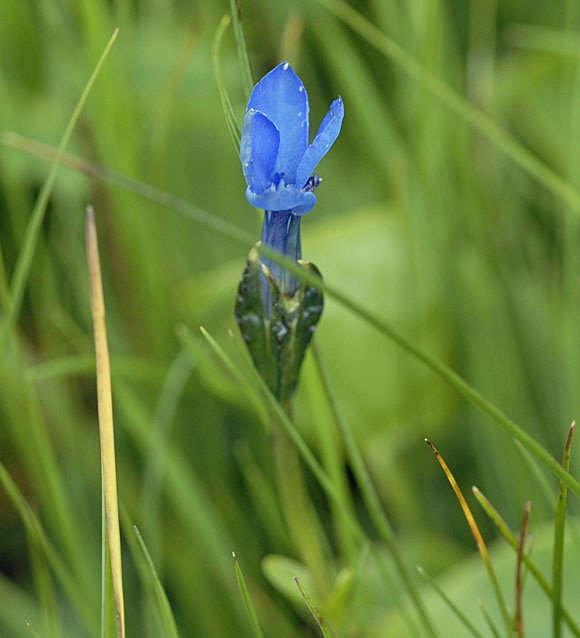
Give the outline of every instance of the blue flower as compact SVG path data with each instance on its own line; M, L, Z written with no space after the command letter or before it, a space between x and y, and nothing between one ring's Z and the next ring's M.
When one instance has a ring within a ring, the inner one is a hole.
M265 211L262 242L294 260L301 258L299 217L312 210L317 200L314 191L321 181L318 175L313 174L316 167L335 141L340 131L344 114L343 102L340 97L333 101L313 140L309 144L309 109L308 96L303 84L288 63L284 62L265 75L255 86L250 96L244 121L240 147L242 167L247 184L246 197L252 205ZM299 280L270 260L264 259L282 293L292 295L299 286Z

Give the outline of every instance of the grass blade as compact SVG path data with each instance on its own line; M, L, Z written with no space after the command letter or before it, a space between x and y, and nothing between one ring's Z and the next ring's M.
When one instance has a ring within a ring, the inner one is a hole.
M20 517L33 544L41 548L56 576L80 615L91 635L97 635L97 623L89 602L73 577L67 564L58 553L50 541L37 517L3 464L0 461L0 483L4 488Z
M154 563L137 526L133 526L134 532L150 571L153 582L154 590L159 607L160 614L166 633L167 638L178 638L179 635L171 607L164 589L158 576Z
M562 467L560 463L535 440L495 405L486 399L450 367L421 349L374 312L354 301L346 294L276 252L261 246L260 251L306 282L318 287L403 350L422 363L433 373L486 415L517 441L575 494L580 497L580 482ZM254 243L254 237L249 233L201 209L157 188L127 177L117 172L67 154L62 156L62 161L72 168L89 176L120 187L137 194L150 201L155 202L224 236L246 245ZM44 158L54 158L54 149L12 133L4 134L3 142Z
M431 442L426 439L426 442L436 457L454 491L462 509L476 543L479 552L491 582L504 623L506 631L506 636L512 636L512 622L505 602L485 543L472 513L451 471L440 454Z
M518 540L501 516L485 496L481 492L478 488L474 486L472 492L477 500L503 537L514 550L518 551L519 545ZM522 558L528 570L549 599L553 601L553 589L535 564L528 555L524 553ZM561 615L571 632L578 638L580 638L580 629L566 608L561 603L560 610Z
M478 601L480 609L493 635L493 638L501 638L499 632L495 626L489 614L482 601Z
M249 594L245 580L236 555L233 551L232 554L237 581L244 603L244 604L249 616L253 631L254 638L263 638L263 633L259 624L258 618Z
M216 81L222 104L227 125L237 151L239 150L241 135L241 131L236 119L235 114L224 83L220 65L219 56L222 42L225 32L231 21L230 15L224 15L215 34L212 46L212 57Z
M430 585L453 612L461 622L462 622L475 638L485 638L470 621L461 610L440 587L435 579L428 574L422 567L418 567L418 572Z
M523 581L522 576L522 568L527 528L532 503L528 501L525 506L518 546L516 573L516 599L515 624L516 632L519 638L524 638L524 626L522 606Z
M168 209L175 213L203 226L224 237L231 239L244 246L252 245L256 242L254 235L204 210L152 185L129 177L118 172L68 153L62 153L59 158L59 162L69 168L90 178L125 190ZM30 139L11 131L2 134L2 143L48 161L54 161L57 151L52 147Z
M284 427L306 464L330 499L343 509L345 516L344 520L358 540L364 538L364 533L356 519L350 513L350 509L347 504L343 504L339 490L334 485L290 420L282 407L269 390L264 380L251 363L250 368L257 383L266 397L274 413ZM368 507L381 538L388 548L396 567L397 572L410 596L416 611L428 635L436 636L433 626L428 617L415 586L397 549L392 529L378 502L374 502L373 498L378 501L373 489L367 485L364 492L370 501L366 503ZM205 329L201 328L202 333L212 348L230 371L236 376L240 374L221 347Z
M94 330L97 378L98 409L103 493L106 524L106 536L109 550L117 621L117 630L119 638L125 638L125 622L119 518L118 507L113 416L110 367L104 303L98 246L93 209L89 207L87 211L87 243L88 263L91 287L91 301Z
M332 638L332 634L326 622L318 610L314 605L310 597L302 585L297 577L294 577L294 581L296 584L308 608L313 617L316 621L321 631L324 638Z
M12 279L9 302L3 323L0 327L0 350L4 345L5 341L17 318L21 308L24 292L30 271L44 217L60 166L63 153L70 140L72 133L96 79L116 39L119 30L115 30L104 50L82 93L63 134L61 141L52 160L50 170L37 199L25 233L23 243L15 267Z
M232 15L233 24L236 41L238 57L242 74L244 88L246 99L248 99L254 83L252 77L251 70L242 24L242 16L240 0L230 0L230 8Z
M561 622L562 618L561 614L562 594L563 568L564 540L565 527L567 504L567 488L566 484L560 481L555 520L552 575L553 589L552 595L553 607L553 638L560 638L561 634ZM570 428L565 447L562 464L565 470L569 470L572 446L576 425L574 421Z
M317 0L325 7L375 48L397 64L404 71L427 89L452 111L476 130L493 142L499 150L577 213L580 213L580 192L519 143L493 120L462 97L444 82L403 49L400 45L390 38L354 9L341 0Z
M391 524L381 506L379 498L355 441L350 428L338 405L338 400L334 394L319 351L314 343L313 351L317 370L322 382L326 395L343 438L345 447L355 476L370 515L380 535L397 567L398 572L414 604L424 626L430 635L435 635L434 629L414 584L400 554Z

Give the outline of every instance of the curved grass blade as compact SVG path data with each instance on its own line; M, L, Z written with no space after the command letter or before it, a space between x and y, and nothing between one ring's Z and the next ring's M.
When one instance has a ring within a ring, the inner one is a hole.
M493 638L501 638L499 632L495 626L487 610L484 605L482 600L478 600L478 605L482 614L488 625L493 635Z
M27 534L34 544L41 548L47 560L67 595L73 603L91 635L98 635L98 622L89 602L81 589L71 574L67 564L62 559L52 544L34 512L2 463L0 461L0 483L4 488L17 511L26 529Z
M439 596L447 605L471 633L476 638L485 638L470 621L461 610L440 587L435 579L428 574L420 565L417 568L419 574L426 580Z
M87 211L87 245L88 261L91 289L91 303L94 328L95 351L96 357L99 431L100 437L103 495L106 525L106 536L110 558L117 623L117 631L119 638L125 638L125 620L120 535L115 458L114 430L109 356L107 334L105 319L105 310L97 238L93 210L89 207Z
M516 632L519 638L524 638L524 624L523 617L522 596L523 590L522 567L526 536L528 522L531 509L531 503L529 500L525 506L518 546L516 570L516 580L515 625Z
M149 552L153 560L157 561L161 543L162 515L160 506L162 490L166 474L166 468L168 461L168 448L170 435L185 387L196 365L188 352L181 350L176 356L170 365L162 385L156 405L151 425L151 442L144 461L143 475L142 516L142 527L146 534L148 539Z
M445 461L432 443L428 439L424 439L436 457L453 489L462 509L476 543L479 552L487 572L496 597L497 602L506 630L506 636L511 636L512 632L512 622L505 602L485 543L472 513L451 471Z
M389 520L380 504L380 500L348 424L338 405L338 401L331 386L330 380L325 370L319 350L314 343L313 351L316 367L334 417L341 434L355 476L363 497L366 506L373 521L392 557L408 592L413 600L424 625L428 630L430 635L434 635L434 629L414 584L404 564L396 543L395 535Z
M425 87L452 111L476 130L494 143L499 150L577 213L580 213L580 192L519 143L493 120L462 97L443 81L363 16L342 0L317 0L366 41L387 57L392 60L411 77Z
M265 246L260 246L260 252L283 266L302 280L317 286L327 294L420 362L473 405L477 407L519 443L575 494L580 497L580 482L562 467L560 463L537 442L495 405L487 400L450 367L419 348L411 341L380 317L331 285ZM127 177L119 173L64 153L60 162L88 176L125 189L171 210L224 236L246 245L254 243L255 237L236 226L157 188ZM43 158L54 158L54 149L13 133L7 133L2 137L5 143Z
M509 528L505 521L485 496L474 485L472 492L477 500L503 537L514 550L518 551L519 545L517 538ZM553 601L553 589L532 560L528 555L524 553L522 558L528 570L549 599ZM580 638L580 629L570 614L565 606L561 604L560 609L560 614L570 630L577 638Z
M122 189L135 194L150 202L155 203L179 215L203 226L222 236L235 241L241 245L247 246L255 244L255 236L244 230L218 217L169 193L149 184L129 177L118 172L68 153L64 152L59 157L59 162L70 169L96 180ZM56 149L11 131L2 133L2 143L48 161L54 161L56 156Z
M562 584L563 578L564 537L567 505L567 488L566 484L560 481L555 520L552 575L553 591L552 596L553 606L552 610L553 624L553 638L560 638L562 630L561 625ZM570 428L565 447L562 464L565 470L569 470L572 446L576 425L574 421Z
M165 636L168 638L179 638L177 628L171 607L164 589L159 578L152 559L145 543L137 526L133 525L133 529L138 542L150 571L153 583L154 590L159 607L160 614L164 627L166 631Z
M340 492L335 486L330 479L290 420L283 408L270 391L261 375L256 370L251 363L248 367L275 414L282 424L308 467L329 498L342 508L345 514L344 520L358 540L365 538L365 534L357 520L351 515L348 506L343 504ZM434 637L436 633L429 619L420 597L403 561L396 548L390 524L379 507L379 518L374 521L381 538L390 551L390 555L394 562L397 572L409 594L414 607L428 635ZM201 332L218 356L235 376L240 376L234 365L220 346L202 326ZM243 349L244 354L249 358L249 354ZM370 513L376 513L376 508Z
M9 301L3 322L0 327L0 350L3 348L5 341L19 314L26 286L43 221L65 149L69 142L74 128L78 120L97 77L117 37L118 29L116 29L107 44L78 101L68 122L59 145L51 162L50 170L37 199L25 232L23 243L15 267L12 279Z
M231 17L228 15L224 15L214 36L212 47L212 57L216 81L221 100L228 129L232 137L237 153L239 149L241 137L241 131L236 119L235 114L224 83L219 60L219 55L224 35L227 28L231 22Z
M310 612L317 623L321 631L324 638L332 638L332 634L326 622L318 610L314 605L309 595L301 584L298 578L294 576L294 581L298 588Z
M244 604L249 616L253 631L254 638L263 638L263 633L259 624L258 618L255 610L240 566L236 555L233 551L232 554L237 581L244 603Z
M232 15L233 24L236 41L238 57L242 74L246 100L249 98L254 82L253 82L242 23L242 16L240 0L230 0L230 8Z

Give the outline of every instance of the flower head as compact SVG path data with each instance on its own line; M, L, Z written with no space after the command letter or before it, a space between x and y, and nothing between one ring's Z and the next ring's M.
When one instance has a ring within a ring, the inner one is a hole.
M299 264L307 271L319 277L320 273L313 264L301 260L300 223L303 215L311 210L317 201L314 192L321 178L313 171L339 135L345 109L340 97L334 101L310 144L308 96L303 84L288 63L281 63L258 82L251 93L244 121L240 149L243 172L247 183L246 196L250 203L264 211L261 246L269 250L260 250L258 243L251 251L241 280L236 299L236 315L242 334L257 368L276 397L283 403L288 401L294 393L302 361L323 309L323 294L317 286L309 284L285 266L273 251Z
M308 96L303 84L288 63L284 62L265 75L254 87L249 100L243 126L240 149L243 172L247 183L246 195L249 202L257 208L268 211L285 211L294 215L303 215L313 208L317 200L313 192L320 179L312 175L317 165L335 141L340 131L344 113L343 101L340 97L333 101L313 140L309 144L309 109Z

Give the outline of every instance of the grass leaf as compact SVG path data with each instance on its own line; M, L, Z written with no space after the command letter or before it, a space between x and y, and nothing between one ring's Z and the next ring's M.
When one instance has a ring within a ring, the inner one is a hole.
M152 559L145 543L137 526L133 526L134 532L147 564L149 568L155 594L159 609L160 615L162 620L166 638L179 638L176 624L170 604L162 584L159 578Z
M125 618L120 534L117 489L114 431L109 353L105 317L105 311L97 237L93 210L90 207L87 211L87 244L88 262L91 287L91 301L94 331L97 377L98 409L101 455L103 496L106 527L106 545L110 559L117 623L118 638L125 638Z
M79 99L68 122L54 157L51 162L50 170L37 199L29 221L11 282L9 305L0 328L0 350L4 348L5 341L19 314L25 290L42 225L61 162L62 156L70 140L74 128L80 116L93 86L110 51L117 37L118 30L115 30L104 50Z
M562 601L562 586L564 562L564 541L565 525L567 514L567 485L560 480L554 527L554 540L552 573L553 593L552 597L553 605L553 638L560 638L562 631L561 625L562 619L561 609ZM569 470L571 457L571 453L576 424L573 422L570 428L564 451L562 465L567 472Z
M244 605L248 613L253 631L254 638L263 638L263 633L260 626L257 615L252 602L239 562L235 553L232 553L236 577L238 584L244 603Z

